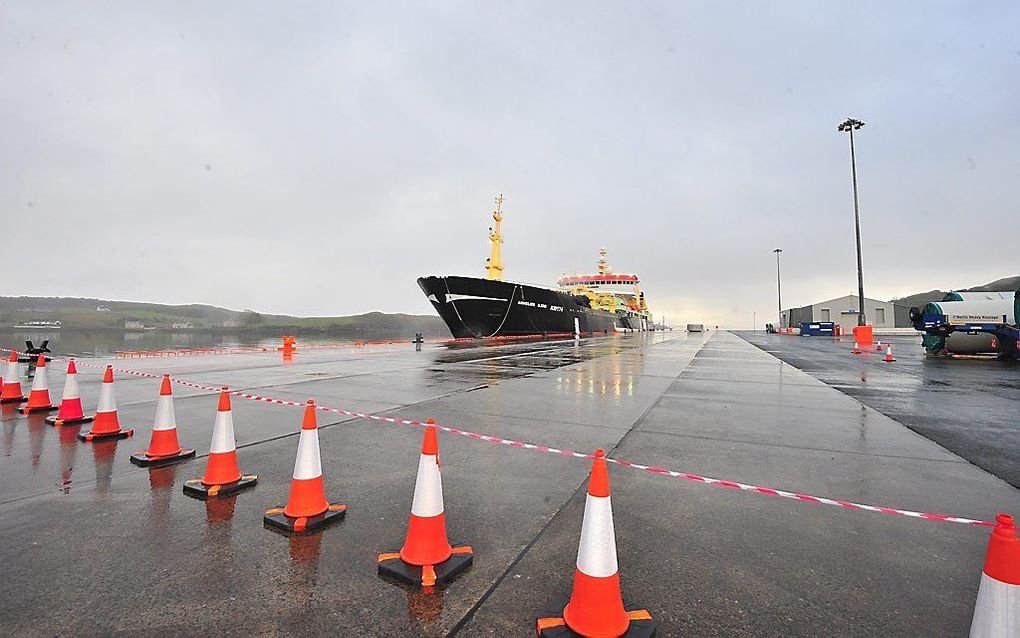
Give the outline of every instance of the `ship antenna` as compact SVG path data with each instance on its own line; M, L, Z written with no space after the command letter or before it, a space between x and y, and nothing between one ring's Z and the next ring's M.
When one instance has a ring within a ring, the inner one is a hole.
M489 229L489 238L491 246L491 253L485 264L486 270L486 279L492 280L501 281L504 267L501 257L501 246L503 239L501 232L502 211L503 195L501 194L495 198L496 208L492 215L495 222L495 227Z
M600 256L598 263L598 268L599 274L607 274L611 272L611 270L608 264L606 257L607 251L604 246L599 250Z

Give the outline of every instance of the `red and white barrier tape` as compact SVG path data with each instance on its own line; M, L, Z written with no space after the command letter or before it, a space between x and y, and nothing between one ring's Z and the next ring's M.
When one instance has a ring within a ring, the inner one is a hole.
M211 348L187 348L141 351L119 351L113 356L118 359L153 358L239 354L249 353L280 352L296 353L302 350L320 349L361 348L380 345L391 345L403 343L411 343L410 339L405 341L347 342L335 342L308 344L303 344L286 351L280 346L275 345L253 346L232 346Z
M920 512L883 506L865 504L725 480L636 463L614 458L606 458L607 462L621 466L650 473L679 479L812 503L933 521L948 522L984 527L995 527L996 523L992 522L942 514ZM514 447L582 459L593 459L594 455L478 433L439 424L434 424L439 430L473 439ZM376 415L325 406L316 404L316 408L321 411L388 423L423 427L424 421ZM265 403L296 407L305 407L305 403L228 390L229 395ZM172 382L184 386L211 392L221 392L221 387L209 386L171 377ZM139 377L158 379L161 375L114 367L115 372ZM97 365L76 359L78 365L105 370L105 365ZM58 361L65 360L54 356L51 360Z

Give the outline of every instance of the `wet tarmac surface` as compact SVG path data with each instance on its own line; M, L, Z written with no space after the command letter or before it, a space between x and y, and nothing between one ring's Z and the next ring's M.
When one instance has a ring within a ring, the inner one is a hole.
M828 338L741 332L741 337L831 386L882 412L1016 487L1020 487L1020 365L991 358L950 358L925 356L918 336L876 337L893 345L895 362L884 362L884 352L865 351L856 356L851 354L853 343L845 338L838 342Z
M349 506L346 520L313 536L286 538L262 528L262 512L286 499L302 410L234 398L234 422L242 471L260 474L258 486L233 498L201 503L181 494L182 481L202 475L216 404L216 395L175 385L175 406L181 442L199 449L198 460L150 472L130 465L128 455L146 447L159 381L118 375L116 385L121 425L137 428L134 439L88 445L73 438L74 431L4 411L0 468L0 621L6 633L17 635L88 633L164 634L533 635L535 614L571 585L588 462L441 433L446 521L451 536L474 546L475 564L444 590L429 594L408 591L376 577L375 553L400 547L406 527L422 433L417 428L320 413L320 442L327 495ZM990 520L996 511L1020 511L1018 491L909 429L729 333L709 335L631 335L574 341L450 347L427 344L420 353L405 345L298 352L288 364L276 353L116 361L116 366L294 400L412 419L434 418L443 425L584 452L602 446L618 458L726 479L844 499ZM760 635L963 634L969 624L987 537L986 529L840 509L715 487L615 466L610 467L624 597L645 606L659 622L660 635ZM86 410L96 408L100 371L79 369ZM57 398L64 380L54 363L50 391Z

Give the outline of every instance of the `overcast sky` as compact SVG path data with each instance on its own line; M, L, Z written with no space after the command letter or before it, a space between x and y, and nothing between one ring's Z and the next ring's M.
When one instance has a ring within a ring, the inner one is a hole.
M1020 4L1012 2L837 3L833 2L241 2L57 2L7 1L0 8L0 192L4 241L19 257L6 259L0 294L78 296L171 303L199 303L300 315L350 314L373 310L432 313L414 279L423 274L482 274L494 195L504 193L506 279L552 284L561 273L591 271L603 244L616 271L640 274L652 311L676 324L694 320L740 328L776 316L775 246L783 247L784 307L850 294L856 287L848 140L835 126L849 114L867 122L857 139L866 295L883 299L930 289L969 286L1020 273ZM42 252L17 243L45 239Z

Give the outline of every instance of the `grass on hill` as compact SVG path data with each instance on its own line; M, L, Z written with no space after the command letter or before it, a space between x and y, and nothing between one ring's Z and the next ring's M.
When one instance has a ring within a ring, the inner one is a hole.
M0 329L31 321L60 321L64 328L77 329L124 329L126 321L141 322L144 326L160 329L171 329L174 324L190 324L191 329L220 330L283 330L349 333L354 332L422 330L434 333L445 327L438 316L372 312L360 315L328 317L301 317L282 315L263 314L250 310L239 311L199 304L177 305L116 301L88 298L33 297L0 297Z

